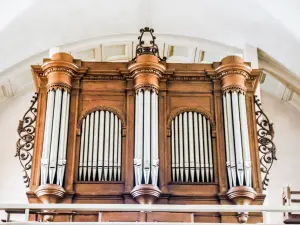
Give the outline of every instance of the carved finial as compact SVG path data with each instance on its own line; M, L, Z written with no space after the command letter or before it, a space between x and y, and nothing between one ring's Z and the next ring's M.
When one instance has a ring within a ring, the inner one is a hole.
M137 57L137 56L147 54L149 54L157 56L160 61L166 61L166 57L161 58L159 54L159 50L157 45L155 42L156 37L153 35L154 31L154 29L147 27L140 29L140 31L141 35L138 37L139 43L136 48L136 56L131 60L134 61L135 61ZM150 44L145 44L145 41L143 40L142 39L145 32L150 33L152 40L148 43Z

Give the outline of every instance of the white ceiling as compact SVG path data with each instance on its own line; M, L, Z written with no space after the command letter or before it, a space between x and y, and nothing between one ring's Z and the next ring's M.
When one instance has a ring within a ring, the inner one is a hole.
M39 0L1 0L0 7L0 70L4 70L21 61L55 46L59 46L89 38L115 34L136 34L141 27L150 26L154 28L157 34L168 34L185 36L197 38L202 38L241 48L247 43L260 48L282 63L291 70L300 75L299 53L300 49L300 1L296 0L196 0L166 0L162 1L156 0L149 1L145 0L63 0L53 0L49 1Z

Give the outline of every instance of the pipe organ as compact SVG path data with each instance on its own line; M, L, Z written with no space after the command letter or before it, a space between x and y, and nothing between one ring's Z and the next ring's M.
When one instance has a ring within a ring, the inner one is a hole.
M211 122L205 116L198 112L188 111L189 112L184 112L178 115L172 120L171 129L171 154L172 182L214 182L213 163L213 154L211 132Z
M121 153L122 155L121 147L121 120L114 113L107 110L99 110L89 113L82 121L80 139L80 152L78 172L78 181L121 181Z
M136 56L131 62L87 62L75 59L67 53L56 53L49 59L45 59L42 65L32 66L32 71L38 94L36 123L31 177L27 195L30 203L59 203L160 204L262 204L265 196L262 192L262 181L260 171L254 100L254 93L262 71L251 69L251 65L238 56L227 56L222 61L209 64L191 64L169 63L161 57L153 35L153 29L145 28L141 32L136 50ZM230 222L262 222L262 215L257 213L203 213L111 212L101 212L101 221L116 221L133 222L137 221L180 222L213 222L217 223ZM98 222L98 213L92 212L86 213L72 212L73 221ZM68 216L53 213L44 220L53 221L65 221ZM150 43L143 40L146 34L150 35Z

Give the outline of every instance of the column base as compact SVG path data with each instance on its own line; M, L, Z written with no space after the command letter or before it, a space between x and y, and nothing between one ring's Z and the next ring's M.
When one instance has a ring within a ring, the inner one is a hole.
M56 203L63 198L66 192L61 186L54 184L46 184L38 187L35 191L36 196L45 204L54 204ZM44 221L49 222L53 221L53 215L45 215L44 217ZM55 212L52 210L44 210L44 212Z
M227 193L227 198L237 205L250 205L255 198L257 197L257 193L255 192L253 188L245 186L235 186L237 187L232 187ZM239 223L246 223L248 219L248 212L241 212L239 213L238 214L238 219Z
M160 197L161 193L160 189L158 187L151 184L140 184L142 185L135 186L133 190L130 192L133 198L140 204L152 204Z

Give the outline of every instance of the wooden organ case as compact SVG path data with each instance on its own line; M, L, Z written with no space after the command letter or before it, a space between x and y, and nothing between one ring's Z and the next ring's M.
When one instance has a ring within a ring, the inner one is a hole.
M254 103L254 95L261 71L253 69L238 56L228 56L221 61L211 64L190 64L168 63L159 56L155 38L147 46L142 40L144 32L150 32L152 37L153 29L144 28L142 32L136 58L129 62L87 62L76 59L66 53L56 53L49 59L45 59L41 66L32 66L32 71L38 94L35 142L29 191L27 195L30 203L51 203L156 204L262 204L264 200L260 174ZM119 212L102 212L100 221L125 221L192 222L245 222L248 217L247 213L223 213ZM73 221L98 221L98 212L77 213L73 215ZM54 216L49 216L44 220L68 221L68 217L59 214ZM249 222L262 222L262 215L253 213L249 217Z

